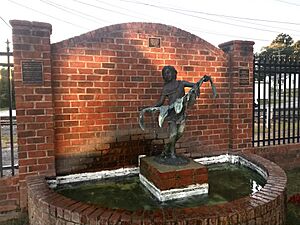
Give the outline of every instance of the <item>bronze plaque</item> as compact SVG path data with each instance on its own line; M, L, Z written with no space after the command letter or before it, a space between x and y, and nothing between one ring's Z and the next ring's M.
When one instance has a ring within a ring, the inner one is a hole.
M160 38L149 38L149 47L161 48L160 47L161 43L160 42Z
M43 81L43 63L39 61L24 61L26 62L22 62L22 72L23 82L26 84L41 84Z
M240 77L239 81L239 84L242 85L249 85L249 69L240 69L239 72L239 79Z

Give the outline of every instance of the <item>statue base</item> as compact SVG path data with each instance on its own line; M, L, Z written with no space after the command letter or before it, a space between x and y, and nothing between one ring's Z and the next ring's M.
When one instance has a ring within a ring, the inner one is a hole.
M195 195L199 195L208 194L208 177L207 168L201 164L190 160L187 164L181 165L171 165L158 163L155 157L141 157L140 160L140 175L139 173L140 182L160 201L166 201L176 199L183 198Z

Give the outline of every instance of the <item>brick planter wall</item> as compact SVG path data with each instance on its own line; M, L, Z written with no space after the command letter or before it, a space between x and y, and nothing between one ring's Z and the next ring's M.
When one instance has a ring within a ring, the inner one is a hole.
M227 224L236 225L240 224L255 225L269 224L270 225L285 225L286 176L283 170L273 163L256 155L251 155L247 154L242 156L258 165L268 173L268 177L266 185L261 190L250 196L246 197L230 202L213 206L203 206L191 208L179 209L164 209L149 211L142 210L133 212L121 209L117 210L109 209L72 200L61 195L51 190L46 182L45 177L41 176L27 178L28 188L29 216L31 225L66 224L78 225L81 224L160 224Z
M289 144L280 145L272 146L258 147L246 149L242 150L245 152L250 152L261 156L277 164L281 167L286 170L294 169L295 168L299 168L300 164L300 144L298 143L291 144L293 143Z

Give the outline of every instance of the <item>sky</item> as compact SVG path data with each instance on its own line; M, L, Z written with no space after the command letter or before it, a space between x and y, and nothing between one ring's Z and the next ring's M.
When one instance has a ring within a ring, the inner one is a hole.
M219 44L233 40L246 40L255 42L254 48L254 52L259 52L263 46L267 46L275 39L278 34L283 33L289 34L295 41L300 40L300 0L195 0L93 0L1 0L0 21L0 51L6 51L6 45L5 43L7 39L11 42L12 33L9 21L14 19L23 20L45 22L52 24L52 28L51 43L55 43L102 27L120 23L135 22L147 22L160 23L177 27L196 35L217 47Z

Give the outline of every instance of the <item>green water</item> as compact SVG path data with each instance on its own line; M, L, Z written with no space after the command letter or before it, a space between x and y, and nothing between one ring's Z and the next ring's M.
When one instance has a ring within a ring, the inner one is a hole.
M57 188L57 191L62 194L73 199L110 208L118 208L130 210L135 210L140 209L151 210L157 208L161 208L170 207L174 208L189 207L193 207L203 205L209 205L223 203L251 194L253 186L253 182L255 182L259 185L264 186L265 180L255 172L242 166L229 164L219 164L208 167L209 175L209 194L204 196L193 196L185 199L173 200L163 203L158 202L139 182L138 176L130 177L126 177L110 180L104 180L95 182L76 184L66 186Z

